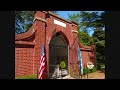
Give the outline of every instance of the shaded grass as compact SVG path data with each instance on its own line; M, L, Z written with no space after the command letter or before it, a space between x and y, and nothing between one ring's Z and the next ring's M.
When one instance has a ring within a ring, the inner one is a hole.
M37 79L37 75L30 75L26 76L22 76L15 79Z

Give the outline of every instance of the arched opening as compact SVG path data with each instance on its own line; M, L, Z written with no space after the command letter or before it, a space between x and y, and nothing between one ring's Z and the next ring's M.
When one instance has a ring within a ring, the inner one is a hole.
M49 44L49 77L50 79L54 79L61 78L67 75L68 75L68 42L66 38L65 39L64 35L59 32L55 34L52 38ZM64 62L65 67L63 69L61 66L61 62Z

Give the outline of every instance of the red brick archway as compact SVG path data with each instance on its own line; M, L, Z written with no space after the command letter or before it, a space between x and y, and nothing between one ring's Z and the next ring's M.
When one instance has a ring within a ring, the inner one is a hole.
M51 39L49 45L49 68L48 66L49 70L49 78L56 78L56 76L55 69L58 64L60 64L61 61L64 61L66 64L66 68L63 70L66 71L68 74L64 74L64 75L68 75L69 74L69 68L68 70L69 67L68 66L69 62L68 57L69 56L68 51L69 47L68 49L69 41L68 42L67 37L65 37L64 33L60 32L56 32Z
M74 77L80 76L79 75L79 71L80 73L78 62L78 56L77 52L78 48L78 45L80 45L81 49L82 50L87 52L88 51L94 52L93 48L91 47L88 48L88 49L84 46L78 44L78 39L77 34L78 36L77 25L78 25L77 23L73 21L69 21L62 18L48 11L49 12L43 11L36 11L34 17L34 22L31 28L27 32L20 34L15 34L15 77L23 76L27 75L36 74L37 76L37 72L40 60L41 54L41 47L43 43L45 45L46 59L46 68L43 74L44 74L44 78L48 78L49 76L49 45L50 41L54 34L55 34L58 32L62 35L63 35L68 44L68 54L69 52L68 58L69 62L68 64L69 70L69 74ZM82 52L83 58L86 57L84 52L83 54ZM84 63L86 60L82 62ZM94 56L95 55L91 56L94 57ZM87 57L89 57L88 55ZM95 61L95 58L94 59Z

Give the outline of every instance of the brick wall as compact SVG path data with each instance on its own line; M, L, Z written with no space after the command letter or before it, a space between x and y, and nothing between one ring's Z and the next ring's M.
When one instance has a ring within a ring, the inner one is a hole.
M34 74L34 69L33 71L34 67L34 60L33 62L34 58L33 60L34 56L33 57L34 53L34 47L26 46L28 47L16 47L15 49L16 53L15 58L15 72L16 72L15 76L18 77L22 75Z
M96 65L96 61L95 52L95 47L93 46L89 46L89 49L84 48L82 47L80 48L81 52L82 58L83 67L85 68L88 62L92 62L95 66Z
M42 77L47 78L48 78L49 74L49 44L51 39L53 35L54 34L58 32L63 35L68 44L68 62L69 72L71 76L76 77L74 76L79 76L78 55L77 52L78 46L77 29L77 25L75 22L71 22L63 19L55 15L50 12L40 11L36 11L35 15L34 16L34 22L32 26L28 31L23 34L20 34L16 35L15 40L16 38L15 44L16 42L15 53L15 77L23 76L25 75L36 74L37 76L37 70L39 66L40 62L41 52L41 45L43 44L45 45L46 59L46 67L43 74L44 76ZM54 24L54 19L64 23L66 24L66 27L64 27ZM88 59L84 59L84 58L88 58L87 52L82 51L83 59L84 60L83 63L87 62Z

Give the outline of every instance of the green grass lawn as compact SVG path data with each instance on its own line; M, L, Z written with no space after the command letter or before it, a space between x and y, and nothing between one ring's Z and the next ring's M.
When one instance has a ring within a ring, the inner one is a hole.
M37 76L35 75L29 75L27 76L22 76L15 79L37 79Z

